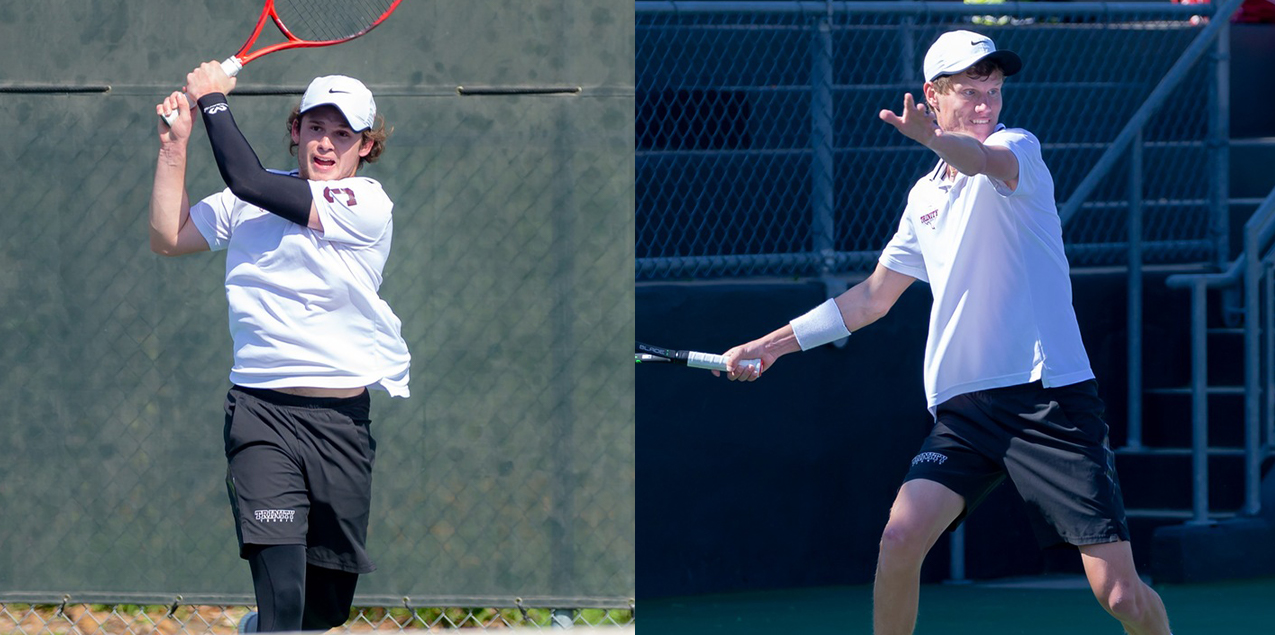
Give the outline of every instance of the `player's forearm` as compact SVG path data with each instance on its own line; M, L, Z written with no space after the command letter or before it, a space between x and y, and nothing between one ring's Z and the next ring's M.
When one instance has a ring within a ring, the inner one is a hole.
M790 353L798 352L802 350L791 325L785 325L759 339L758 343L762 348L764 352L773 355L777 358Z
M987 166L986 148L981 142L970 136L958 133L946 132L936 136L928 143L927 147L938 155L941 159L967 177L985 173Z
M173 143L162 146L158 158L149 209L150 231L150 243L152 251L161 254L170 254L177 244L178 235L182 226L189 219L189 204L185 187L186 161L186 145L182 143Z

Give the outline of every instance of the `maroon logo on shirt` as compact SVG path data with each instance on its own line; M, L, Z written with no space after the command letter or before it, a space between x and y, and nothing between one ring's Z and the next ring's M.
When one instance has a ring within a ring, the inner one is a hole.
M925 225L933 228L933 224L938 215L939 211L936 209L921 216L920 221Z
M329 188L325 187L324 192L324 198L330 203L337 203L336 196L343 195L346 199L345 205L349 207L357 205L357 201L353 190L349 188Z

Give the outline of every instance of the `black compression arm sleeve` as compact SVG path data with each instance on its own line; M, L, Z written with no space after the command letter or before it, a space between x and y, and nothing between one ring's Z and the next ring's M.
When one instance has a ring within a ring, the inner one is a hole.
M273 173L266 170L237 126L223 94L213 93L200 98L198 102L216 161L223 179L233 194L242 200L303 226L308 225L313 199L309 184L306 180L288 175Z

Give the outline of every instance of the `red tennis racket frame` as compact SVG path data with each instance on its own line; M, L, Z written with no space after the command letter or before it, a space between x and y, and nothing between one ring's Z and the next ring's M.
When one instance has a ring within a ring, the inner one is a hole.
M337 39L327 40L307 40L296 37L280 18L275 10L275 0L266 0L253 32L235 55L231 58L240 67L262 56L285 49L320 47L334 45L360 37L379 25L394 12L402 0L394 0L384 12L371 23L358 32ZM268 18L275 24L286 40L270 45L249 53L247 52L260 35Z

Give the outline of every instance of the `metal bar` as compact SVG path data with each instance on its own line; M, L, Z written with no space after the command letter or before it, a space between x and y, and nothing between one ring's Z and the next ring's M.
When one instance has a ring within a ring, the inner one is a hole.
M1130 449L1142 448L1142 302L1143 298L1142 245L1143 138L1140 130L1130 148L1128 233L1129 249L1128 255L1127 326L1128 338L1127 349L1128 395L1127 434L1126 447Z
M456 97L458 87L454 85L441 86L435 85L428 86L397 84L369 84L368 86L377 97ZM246 96L261 97L302 95L308 86L303 84L253 83L245 80L238 83L233 93L241 97ZM174 89L174 84L112 84L105 87L112 96L145 96L150 97L167 94ZM591 96L604 96L610 93L633 94L633 88L621 89L598 87L587 87L581 90ZM9 91L0 88L0 92L17 92Z
M1265 275L1264 318L1263 322L1265 341L1264 351L1265 357L1266 378L1262 385L1265 397L1265 447L1275 447L1275 387L1271 386L1275 378L1275 337L1271 337L1275 330L1275 266L1267 260L1265 264Z
M1220 5L1216 15L1187 48L1117 136L1108 149L1073 192L1059 214L1064 225L1075 215L1079 207L1114 166L1136 134L1148 121L1183 80L1193 66L1227 25L1230 17L1245 0L1226 0L1225 4Z
M987 6L938 1L903 1L827 2L820 0L776 1L712 1L636 0L634 14L718 14L722 13L823 14L829 12L829 3L834 12L854 14L906 14L981 15L993 10ZM1189 17L1195 15L1215 15L1218 10L1212 5L1181 5L1166 3L1128 2L1007 2L995 6L995 13L1028 14L1037 15L1122 13L1132 15L1167 15Z
M809 251L782 253L639 257L635 259L635 277L640 280L656 277L705 276L731 275L746 269L763 269L781 275L793 272L814 271L825 256ZM1129 250L1125 242L1108 243L1084 243L1067 245L1068 259L1098 256L1111 257L1113 262ZM847 268L874 264L880 255L880 251L836 251L833 255L833 270L844 272ZM1175 241L1143 242L1143 256L1194 249L1205 250L1210 243L1206 241Z
M0 84L0 93L49 94L101 93L109 93L113 88L107 84L91 84L71 85L36 83L14 83L12 84Z
M1193 517L1192 524L1207 524L1209 520L1208 513L1209 501L1207 409L1208 405L1207 384L1207 341L1206 322L1207 318L1206 301L1207 279L1202 276L1196 279L1192 288L1191 340L1192 344L1192 447Z
M954 531L950 532L950 565L949 578L948 582L955 583L962 583L967 582L966 574L965 545L965 532L966 524L961 523Z
M354 607L391 607L408 605L413 608L446 608L459 607L552 609L553 607L572 606L577 608L626 610L633 607L633 599L628 597L568 596L530 596L520 597L485 595L427 595L407 597L401 595L357 594L352 601ZM162 605L172 603L175 593L147 592L36 592L0 591L0 604L12 603L23 604L58 604L64 601L74 604L139 605ZM183 593L179 595L183 605L250 606L257 604L253 594Z
M1244 280L1244 363L1245 389L1244 423L1245 451L1245 494L1243 512L1250 515L1256 515L1261 507L1261 485L1260 410L1261 406L1260 363L1260 282L1262 259L1261 254L1260 233L1256 227L1246 226L1244 236L1245 275Z
M1229 222L1229 109L1230 99L1229 74L1230 40L1229 21L1218 37L1212 65L1214 81L1210 83L1208 94L1209 130L1207 145L1212 172L1209 182L1210 203L1209 232L1214 243L1214 263L1220 268L1225 267L1230 258ZM1221 297L1224 324L1229 327L1238 326L1245 311L1242 286L1224 292ZM1260 258L1257 252L1249 252L1241 256L1247 259Z
M729 274L744 269L758 269L791 271L814 270L825 256L811 252L794 252L747 255L691 256L636 258L635 273L638 279L649 278L653 276L705 276ZM880 252L861 251L857 252L837 252L833 253L834 267L841 269L875 262Z
M456 93L463 96L510 96L533 95L573 95L580 94L583 89L579 86L489 86L483 87L467 86L456 86Z
M799 156L811 153L811 149L804 147L754 149L750 148L726 149L655 149L635 150L635 156L644 158L683 157L692 158L754 156ZM930 151L922 146L867 146L834 148L834 154L923 154ZM1144 149L1184 149L1208 147L1207 141L1190 142L1144 142ZM1080 149L1093 149L1106 148L1106 143L1043 143L1041 149L1050 151ZM1170 205L1176 202L1186 205L1197 206L1210 200L1201 198L1197 199L1162 199L1161 204ZM776 92L773 88L761 88L735 87L722 90L754 90L758 92ZM1103 201L1083 204L1087 207L1097 205L1110 205L1114 202ZM1231 202L1259 201L1263 199L1235 198ZM791 88L792 92L805 92L810 89L806 86ZM905 90L915 90L915 84L909 84Z
M1172 275L1166 278L1166 285L1176 288L1187 288L1195 284L1196 279L1204 279L1208 286L1221 288L1235 285L1242 279L1244 270L1242 259L1237 258L1224 272L1205 274L1182 274ZM1268 244L1275 235L1275 190L1272 190L1262 201L1258 208L1246 222L1245 232L1256 232L1258 246Z
M577 444L577 432L587 436L573 391L584 369L572 353L553 347L550 354L555 372L551 374L541 399L551 399L553 403L549 416L540 422L544 430L543 452L549 458L546 477L552 479L548 489L546 533L549 559L546 575L551 588L560 589L571 588L577 573L577 522L577 502L578 464L570 449ZM571 307L571 297L562 287L574 287L586 265L578 260L578 221L575 217L580 209L577 188L572 186L566 167L572 163L571 116L568 109L558 109L552 120L557 129L548 159L558 166L554 173L553 213L549 222L552 233L553 255L544 264L552 267L554 284L549 292L558 295L546 326L554 341L574 341L577 335L578 318ZM566 44L559 41L558 45L565 56Z
M835 111L833 91L835 76L833 69L834 46L833 37L833 0L825 0L826 13L817 20L812 48L811 99L812 132L811 143L814 156L812 163L812 199L813 233L812 240L814 251L822 257L817 268L824 284L826 298L836 297L845 287L832 276L836 270L835 175L835 133L833 122ZM844 348L849 338L841 338L833 342L834 347Z
M551 612L551 630L558 630L573 629L574 625L574 610L570 609L553 609Z
M822 275L830 272L835 243L834 212L835 208L834 167L832 147L834 143L833 118L833 100L830 88L833 80L833 44L829 19L823 16L818 21L811 47L811 99L810 106L811 128L810 142L813 155L811 166L812 241L815 253L823 256L818 268Z
M1220 269L1230 260L1229 227L1229 161L1230 63L1230 20L1220 20L1221 25L1216 41L1213 67L1214 79L1212 83L1210 115L1210 148L1212 173L1211 186L1212 231L1217 244L1215 262ZM1261 258L1257 252L1251 252L1250 257L1254 259Z

